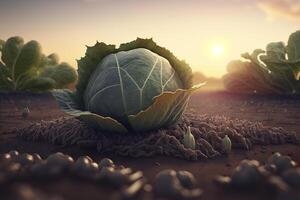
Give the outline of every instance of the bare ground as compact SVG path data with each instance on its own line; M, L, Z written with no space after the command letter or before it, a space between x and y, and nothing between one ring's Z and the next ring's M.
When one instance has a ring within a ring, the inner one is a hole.
M239 162L244 159L255 159L263 163L271 155L276 151L289 155L300 164L300 147L293 145L267 146L256 146L251 151L235 150L228 156L212 160L193 162L171 158L161 157L136 159L107 155L99 155L95 151L86 149L79 149L76 147L68 147L56 146L44 143L37 143L22 141L16 138L13 134L8 133L15 128L25 127L31 122L35 122L52 119L65 115L64 113L59 110L57 104L50 94L34 94L20 93L12 94L0 93L0 153L4 153L16 148L19 152L38 153L44 158L51 153L59 151L70 154L75 158L81 155L90 155L93 159L98 160L108 156L113 159L116 163L130 167L136 170L142 170L146 178L152 183L156 174L163 169L188 170L194 174L198 182L198 186L204 190L203 199L268 199L268 194L264 193L260 194L250 194L244 195L228 193L222 191L212 183L216 174L230 175ZM295 131L298 136L300 135L300 97L259 96L230 94L225 92L220 91L218 92L204 92L195 94L191 99L189 109L196 111L200 114L215 115L223 115L231 118L246 119L252 121L259 121L269 126L279 126L291 131ZM59 181L38 183L34 182L30 184L48 194L58 194L67 199L108 199L113 196L113 193L94 184L65 179ZM27 119L22 119L21 113L24 106L29 106L31 113Z

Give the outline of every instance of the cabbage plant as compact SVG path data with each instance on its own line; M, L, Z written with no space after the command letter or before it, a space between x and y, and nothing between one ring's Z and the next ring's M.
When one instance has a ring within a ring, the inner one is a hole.
M202 85L192 86L192 72L190 66L183 61L178 60L170 51L157 45L152 39L139 39L123 44L118 48L113 45L109 45L97 42L95 46L88 47L85 56L78 61L78 71L79 79L76 88L76 93L69 90L57 90L53 91L53 95L57 98L59 104L63 110L72 115L99 129L111 132L125 133L130 131L137 132L147 131L171 125L178 121L186 107L190 94Z
M249 93L274 94L300 94L300 30L290 35L287 45L282 42L272 42L267 45L266 50L258 49L254 50L252 54L246 53L241 56L247 61L236 60L229 63L227 67L228 73L223 77L224 85L228 90L241 93Z
M25 44L23 38L17 36L9 38L7 41L0 40L0 50L1 54L0 67L0 90L11 91L45 91L57 88L62 88L77 80L77 74L74 68L72 68L68 63L59 63L59 57L55 54L51 54L48 56L42 55L41 45L36 41L30 41Z

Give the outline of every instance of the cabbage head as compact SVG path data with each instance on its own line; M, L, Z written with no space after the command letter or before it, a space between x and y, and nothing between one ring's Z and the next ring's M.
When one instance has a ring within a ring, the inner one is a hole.
M95 46L87 48L86 55L78 61L78 70L79 78L75 93L68 90L56 90L53 93L62 109L72 115L99 129L111 132L125 133L130 131L137 132L142 132L168 126L177 122L181 116L187 104L190 94L202 85L192 87L192 73L190 67L184 62L177 59L171 52L164 48L160 47L150 39L139 39L132 42L123 44L118 49L113 45L107 45L104 43L97 43Z

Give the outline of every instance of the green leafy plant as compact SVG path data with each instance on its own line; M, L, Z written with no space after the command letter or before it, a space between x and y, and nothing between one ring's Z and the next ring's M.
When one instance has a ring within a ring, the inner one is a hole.
M139 39L122 45L118 49L113 45L98 42L94 47L88 47L85 56L78 61L78 70L79 78L76 92L72 92L68 90L56 90L52 93L57 99L62 109L71 115L75 116L93 126L107 131L123 133L130 131L147 131L168 126L177 122L186 107L190 94L203 84L192 87L192 72L190 67L183 61L178 60L170 51L157 45L152 39Z
M77 73L68 63L59 63L59 59L57 55L53 54L46 56L42 53L40 44L36 41L30 41L25 44L23 38L17 36L9 38L7 41L0 40L0 50L1 54L0 67L0 90L11 91L45 91L57 88L62 88L77 80Z
M277 94L286 94L290 95L295 94L300 94L300 30L290 35L287 45L282 42L274 42L267 45L266 50L258 49L254 50L252 54L246 53L241 55L246 61L235 60L229 63L227 67L228 72L223 78L225 88L231 91L242 93Z

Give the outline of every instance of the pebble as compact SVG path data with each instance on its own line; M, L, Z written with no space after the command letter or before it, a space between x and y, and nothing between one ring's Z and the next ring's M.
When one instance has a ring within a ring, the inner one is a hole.
M154 191L156 196L159 197L174 199L198 198L201 196L203 191L200 189L188 189L182 186L182 185L177 176L177 172L174 170L163 170L156 175L154 185Z
M171 197L175 198L178 194L179 196L179 190L181 190L181 186L179 181L176 175L176 171L172 170L163 170L156 175L154 186L154 190L157 196L162 197L167 197L165 198Z
M63 167L68 167L74 162L73 158L60 152L52 154L46 159L48 164L50 165L54 165L59 166L65 168Z
M283 156L279 153L277 152L270 156L266 164L266 168L274 172L275 173L280 174L287 170L296 166L296 163L288 156Z
M41 156L39 154L35 153L31 155L33 156L35 162L38 162L42 160Z
M97 172L98 172L99 168L98 164L94 162L93 161L93 160L86 157L81 157L76 160L76 161L72 166L71 168L74 172L79 174L81 176L90 177Z
M114 163L111 159L107 158L103 158L99 163L99 165L101 168L104 167L114 167Z
M11 157L14 161L19 155L19 152L15 150L13 150L8 153Z
M243 160L239 165L234 171L231 178L232 179L231 182L235 187L242 188L249 188L257 186L257 185L262 178L262 176L259 171L258 168L259 164L258 161L254 160Z
M0 156L1 160L1 161L6 162L10 161L12 159L10 154L6 153L4 154L3 154Z
M183 187L190 189L194 188L196 184L196 180L193 174L187 171L178 171L176 175L180 182Z
M215 177L214 181L215 183L220 185L223 186L229 186L231 183L231 178L228 176L223 176L219 175Z
M25 166L30 165L34 163L34 157L32 155L25 153L23 154L21 154L15 158L15 161L19 163L23 166Z

